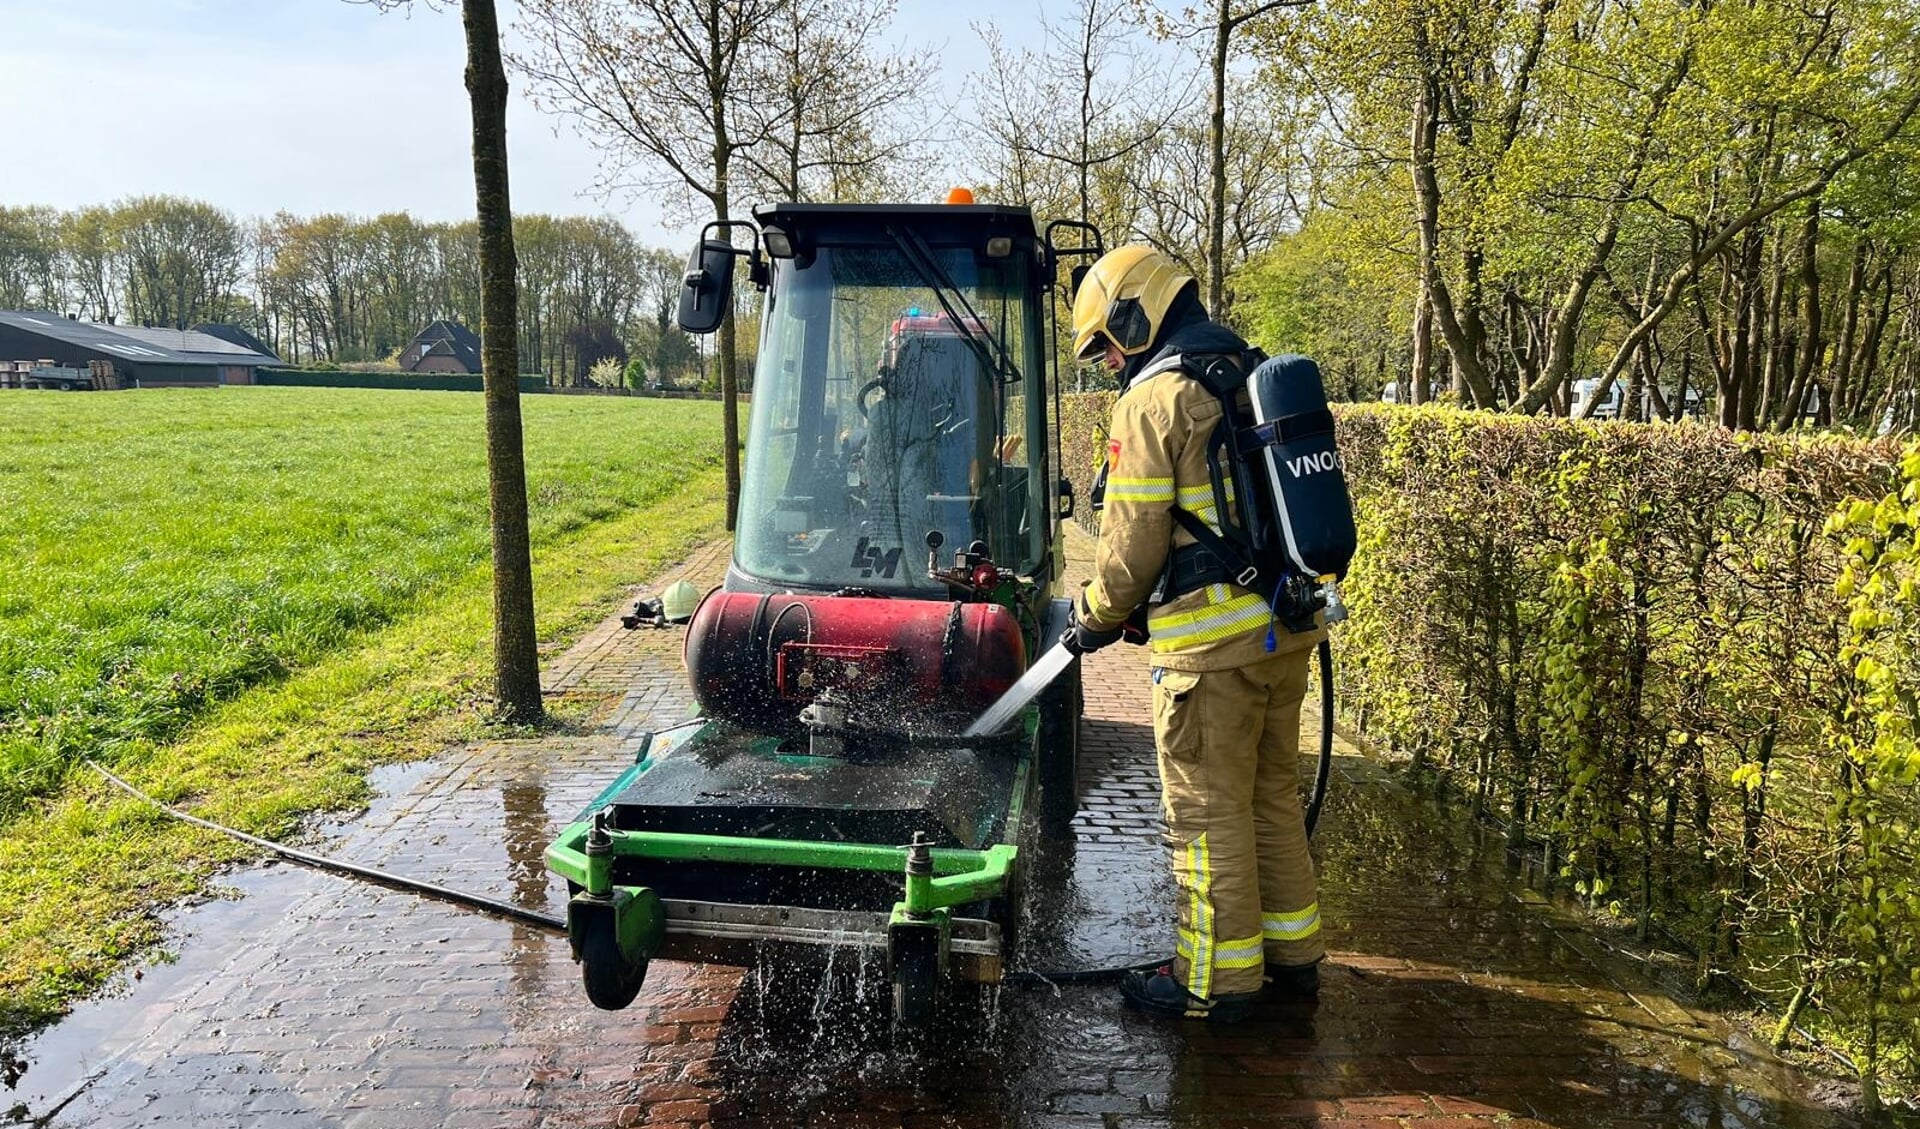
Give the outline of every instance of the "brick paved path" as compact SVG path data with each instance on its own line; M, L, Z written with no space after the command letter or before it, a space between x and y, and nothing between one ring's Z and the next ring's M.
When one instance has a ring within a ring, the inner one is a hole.
M1798 1079L1720 1022L1680 1007L1525 889L1498 847L1346 750L1318 844L1334 952L1318 1007L1276 1006L1235 1029L1158 1025L1121 1010L1110 985L1007 988L978 1000L964 1027L921 1049L897 1047L886 1034L878 962L849 952L815 964L732 968L657 964L636 1007L611 1015L587 1007L563 937L279 865L235 877L244 896L179 913L178 962L154 966L127 994L88 1005L26 1049L19 1113L55 1127L349 1127L775 1126L1344 1127L1829 1125ZM602 727L591 732L454 750L432 763L382 771L383 800L327 843L344 857L557 911L565 899L541 868L541 847L610 777L641 726L685 714L676 632L622 630L611 620L549 666L555 692L619 696ZM1116 647L1089 662L1084 805L1074 843L1029 861L1035 891L1023 956L1032 967L1078 967L1131 961L1171 948L1171 918L1140 652ZM718 546L668 574L710 584L725 567Z

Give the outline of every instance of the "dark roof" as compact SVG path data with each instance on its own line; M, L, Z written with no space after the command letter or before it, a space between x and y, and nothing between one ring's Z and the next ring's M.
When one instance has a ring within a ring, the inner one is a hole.
M198 331L112 325L74 320L46 311L0 311L0 324L45 337L73 346L137 363L156 364L215 364L253 366L279 363L271 353L262 353Z
M195 332L202 333L266 356L278 358L273 349L248 331L236 325L221 323L204 323L194 327Z
M897 204L816 204L778 203L754 208L752 214L760 224L786 222L800 227L882 232L886 223L899 223L922 231L946 229L951 230L1003 232L1036 240L1039 234L1030 208L1006 205Z
M462 362L470 372L481 372L480 337L459 323L443 319L432 322L409 342L408 348L415 344L424 344L428 346L422 349L421 356L432 354L452 355Z

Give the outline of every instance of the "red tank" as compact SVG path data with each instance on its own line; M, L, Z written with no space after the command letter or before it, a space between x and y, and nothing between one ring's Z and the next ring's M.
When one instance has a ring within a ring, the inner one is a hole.
M1026 669L1025 643L1015 616L999 604L860 597L770 595L714 591L702 602L689 625L684 654L695 698L705 714L769 733L793 728L800 710L830 690L860 713L905 725L911 717L975 717L1015 682Z

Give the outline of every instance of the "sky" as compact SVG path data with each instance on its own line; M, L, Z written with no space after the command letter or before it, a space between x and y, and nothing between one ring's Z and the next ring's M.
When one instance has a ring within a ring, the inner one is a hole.
M456 5L382 13L370 4L322 0L0 0L0 204L75 207L134 195L175 194L208 201L243 217L335 211L366 215L402 210L432 221L473 215L469 119L463 83L464 41ZM693 240L693 229L665 222L657 202L625 196L604 200L591 195L599 156L560 119L541 113L510 74L514 87L508 121L512 203L516 211L614 216L647 242L676 248ZM1013 47L1038 43L1042 14L1032 0L970 0L956 24L952 0L901 0L888 41L929 46L940 54L940 84L929 96L950 110L988 58L972 23L997 26ZM499 0L503 27L514 19L512 0Z

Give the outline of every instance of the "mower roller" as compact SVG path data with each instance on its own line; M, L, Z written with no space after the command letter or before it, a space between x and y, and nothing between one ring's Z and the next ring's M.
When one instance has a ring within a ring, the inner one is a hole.
M637 755L546 851L547 866L573 889L566 925L591 1003L615 1010L634 1001L655 958L750 963L768 946L864 946L885 952L897 1024L926 1026L954 981L998 982L1009 965L1019 913L1022 849L1040 835L1064 834L1074 813L1081 698L1077 666L1003 726L973 737L962 734L1066 629L1058 523L1073 510L1059 455L1051 296L1062 261L1101 253L1097 230L1061 221L1040 232L1026 208L954 205L778 205L756 210L754 223L709 224L689 263L678 318L686 331L712 332L730 300L735 263L744 258L764 308L735 544L725 583L703 600L688 626L684 654L699 716L648 736Z

